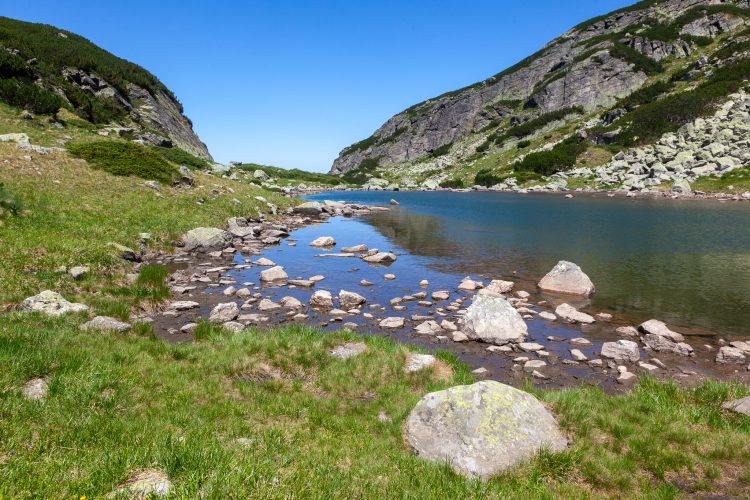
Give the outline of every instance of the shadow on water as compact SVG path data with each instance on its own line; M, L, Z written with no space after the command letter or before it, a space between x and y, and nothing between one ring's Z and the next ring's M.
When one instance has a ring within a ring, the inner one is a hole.
M677 326L727 335L746 335L750 314L750 210L749 204L653 199L627 199L580 195L569 201L558 195L520 195L504 193L338 192L314 195L312 199L340 199L359 203L385 204L394 196L401 205L390 212L375 213L361 219L390 241L413 255L423 257L422 263L433 270L446 273L512 279L528 289L560 259L571 260L582 266L598 287L591 306L640 320L655 317Z

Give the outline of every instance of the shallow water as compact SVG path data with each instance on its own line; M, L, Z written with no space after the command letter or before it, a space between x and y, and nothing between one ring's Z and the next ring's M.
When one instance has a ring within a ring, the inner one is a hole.
M578 195L570 201L559 195L520 195L508 193L376 192L351 191L322 193L307 197L386 205L392 197L401 204L388 212L380 212L352 220L338 219L294 232L300 243L297 247L282 246L264 253L291 272L289 276L323 274L329 277L320 287L336 293L342 288L365 294L357 283L363 278L377 283L367 300L386 304L389 298L420 290L417 282L427 278L431 283L430 290L448 289L454 292L461 277L468 275L483 279L507 279L518 282L519 288L533 291L535 283L561 259L577 262L591 278L598 289L590 304L578 303L592 312L607 311L634 322L656 317L684 331L725 336L745 336L750 315L750 204L712 201L608 198L604 195ZM358 259L314 258L321 252L306 245L321 234L335 236L339 247L362 243L399 254L399 259L387 270L367 265ZM382 275L385 271L399 275L397 280L384 283ZM419 312L411 303L409 314Z

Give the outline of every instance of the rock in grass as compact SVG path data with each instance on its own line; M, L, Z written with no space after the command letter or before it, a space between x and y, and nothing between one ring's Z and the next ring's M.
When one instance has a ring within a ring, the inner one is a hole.
M425 395L411 412L405 424L405 437L410 446L419 456L438 463L448 463L457 473L470 477L477 477L485 480L531 458L543 447L555 452L563 451L567 446L567 441L560 431L554 418L540 402L530 394L494 381L483 381L472 385L459 386Z
M527 334L527 326L520 314L503 298L485 295L477 295L474 301L468 309L464 318L464 333L471 339L499 345L522 340Z
M83 277L90 272L90 268L87 266L75 266L68 270L68 274L75 280L77 280Z
M21 311L39 312L51 316L60 316L69 313L73 313L84 312L88 310L88 306L82 304L72 303L64 299L59 293L48 290L46 290L35 296L31 297L24 300L21 305Z
M601 356L607 358L633 362L637 362L640 358L640 351L637 343L629 340L619 340L615 342L606 342L602 345Z
M28 381L21 389L22 394L26 399L34 401L40 401L46 398L48 393L48 382L43 378L35 378Z
M80 329L84 331L94 330L118 332L123 332L128 331L131 327L130 323L123 322L111 317L102 316L98 316L93 319L81 325Z
M410 354L405 367L405 372L411 373L419 371L423 369L432 366L436 362L436 358L434 356L426 354L419 354L414 353Z
M260 273L260 280L263 282L278 282L287 280L288 276L283 267L279 266L275 266L265 270Z
M239 306L233 302L217 304L212 310L208 321L224 323L237 319L240 313Z
M750 415L750 396L739 399L725 402L721 405L725 409L731 410L745 415Z
M219 228L212 228L200 227L187 232L182 238L184 245L184 250L191 251L205 252L224 249L232 240L231 234Z
M363 353L367 350L367 345L363 342L351 342L338 346L334 348L330 351L330 355L337 358L344 360L357 356Z
M154 497L165 497L171 494L173 490L173 486L167 475L161 471L155 470L145 470L137 473L132 476L121 486L114 491L110 496L117 498L121 498L144 499Z
M565 261L559 261L557 265L546 275L542 279L538 285L541 290L547 292L585 296L589 296L595 292L594 285L588 276L583 272L579 266L571 262Z

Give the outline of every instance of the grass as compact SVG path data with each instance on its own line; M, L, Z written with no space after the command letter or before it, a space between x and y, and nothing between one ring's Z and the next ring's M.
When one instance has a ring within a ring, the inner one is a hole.
M418 400L428 392L474 381L467 368L443 352L440 367L411 375L403 372L407 348L379 336L365 337L367 353L343 362L326 354L333 346L358 337L348 333L325 333L299 326L229 335L216 327L205 327L200 341L190 344L168 344L145 335L107 334L79 331L80 316L48 319L33 315L12 314L0 317L0 384L4 410L0 415L0 497L103 498L138 469L161 469L172 479L177 497L316 497L521 498L560 497L595 498L607 496L674 498L685 492L720 492L727 495L747 495L750 475L750 418L723 413L720 402L745 394L744 386L711 382L689 391L645 377L628 395L612 396L590 387L535 393L553 409L570 440L570 450L557 454L543 452L530 462L485 483L465 480L443 465L423 461L408 450L402 438L402 423ZM32 377L47 377L51 394L44 403L25 401L19 388ZM393 421L379 421L381 411Z
M262 189L195 172L195 188L185 190L164 187L158 192L143 186L143 180L135 177L114 176L102 170L93 169L84 161L71 158L64 154L36 156L32 163L18 159L21 153L11 144L0 144L0 162L7 160L8 164L0 164L0 180L9 191L23 200L27 212L19 217L5 218L0 230L4 259L0 271L0 304L17 302L44 289L55 289L65 293L88 296L96 295L103 289L123 285L127 266L114 254L109 242L115 242L138 250L141 233L150 233L152 237L151 248L172 248L171 242L190 229L201 226L223 226L228 218L234 216L257 216L258 211L269 212L269 207L255 199L259 194L282 209L296 202ZM87 264L93 268L88 278L76 283L65 274L54 272L60 266L71 266Z
M750 191L750 167L745 167L727 173L719 177L700 177L690 186L695 190L707 192L715 192L741 194Z
M278 167L248 163L238 167L250 174L257 170L261 170L270 176L280 180L291 181L298 183L307 183L329 185L337 185L342 183L341 179L335 176L327 174L315 172L311 172L295 168L293 169L286 169Z

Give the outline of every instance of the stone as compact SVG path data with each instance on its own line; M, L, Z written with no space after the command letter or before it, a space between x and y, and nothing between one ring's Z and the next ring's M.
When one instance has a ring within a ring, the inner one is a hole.
M421 287L425 287L429 286L429 281L425 279L419 282L419 284ZM750 194L749 192L748 194Z
M384 279L389 280L394 280L396 279L396 275L394 274L384 274Z
M579 266L571 262L565 261L559 261L557 265L546 275L542 279L538 285L540 289L545 292L575 295L586 296L592 295L595 291L595 286L587 275L583 272Z
M431 294L432 300L437 301L448 300L450 296L450 292L448 291L436 291Z
M503 295L511 292L514 286L514 282L499 280L492 280L485 288L479 291L480 294L497 295Z
M297 214L305 215L310 216L316 216L320 215L323 211L323 205L318 202L306 202L293 208L293 212Z
M342 248L341 251L347 253L364 253L368 251L368 246L364 244L360 244L355 246Z
M426 354L419 354L413 353L409 355L405 368L404 368L407 373L411 373L416 372L434 365L437 360L434 356Z
M344 360L357 356L363 353L367 350L367 345L363 342L351 342L338 346L334 348L330 351L330 355L337 358Z
M362 258L365 262L379 264L389 264L394 262L397 260L397 256L395 254L387 252L379 252L373 255L367 255Z
M39 401L43 400L47 397L49 388L47 380L43 378L35 378L28 381L21 389L22 395L27 399L33 401Z
M303 307L303 303L295 297L288 296L284 296L279 302L282 307L290 309L298 309Z
M275 311L281 309L281 305L269 299L265 298L260 301L257 309L261 312L268 312Z
M223 291L223 295L228 297L236 294L236 288L233 286L229 286Z
M191 333L198 327L198 323L187 323L180 328L181 333Z
M90 272L90 268L87 266L75 266L68 270L68 274L75 280L77 280L83 277Z
M539 351L544 349L544 346L540 344L532 342L523 342L517 345L522 350L526 352L534 352Z
M570 340L571 344L582 345L591 345L591 342L587 339L582 337L578 337Z
M189 251L208 252L214 250L220 250L225 248L232 242L232 237L230 233L218 228L211 228L201 227L188 231L182 238L184 250Z
M541 318L548 321L556 321L558 317L554 314L547 311L542 311L537 315Z
M469 340L468 336L462 332L460 331L456 331L454 332L453 333L452 340L455 342L464 342Z
M598 321L611 321L613 318L612 314L606 313L597 313L594 318Z
M276 282L288 280L288 276L283 267L279 266L277 266L261 271L260 276L261 282Z
M417 333L425 335L434 335L443 331L440 325L436 321L432 320L428 320L421 323L414 328Z
M325 276L321 275L315 275L311 277L310 276L309 280L315 283L322 281L325 279Z
M689 356L693 354L694 350L690 345L684 342L676 342L667 337L655 334L648 334L643 337L644 344L651 349L658 352L670 352L685 356Z
M298 279L288 280L289 285L300 287L307 288L313 287L315 285L315 281L310 280Z
M95 330L103 331L122 332L128 331L131 327L130 323L123 322L111 317L102 316L98 316L93 319L81 325L80 329L84 331Z
M722 408L746 415L750 415L750 396L735 400L722 403Z
M523 368L525 372L531 372L537 369L543 368L543 367L547 366L547 362L540 360L525 360Z
M471 339L499 345L519 341L526 337L528 330L527 326L520 314L503 298L481 295L477 295L464 317L464 333Z
M574 361L578 361L580 362L584 361L588 361L588 357L581 351L578 349L570 349L571 357L572 357Z
M683 178L679 178L674 180L670 190L673 193L684 194L688 194L692 193L692 189L687 179Z
M21 311L38 312L50 316L60 316L69 313L76 313L88 311L88 306L76 303L72 303L64 299L59 293L50 290L46 290L35 296L27 298L22 302L20 307Z
M602 344L601 356L606 358L632 362L637 362L640 358L640 351L637 343L629 340L619 340L615 342L606 342Z
M627 371L623 372L621 372L616 380L619 384L626 384L632 382L634 382L637 378L637 377L634 373Z
M339 300L342 307L346 309L350 309L361 305L366 303L366 299L362 295L352 292L341 290L339 293Z
M109 245L111 247L116 251L120 258L128 261L137 262L141 260L140 255L130 248L120 244L112 242L110 242Z
M157 470L145 470L137 473L127 480L124 485L120 487L110 494L109 497L120 498L145 499L155 497L168 497L173 491L173 486L166 474Z
M625 326L621 327L618 327L615 331L619 334L628 337L637 337L638 335L638 331L635 327L629 326Z
M209 321L223 323L237 319L240 313L239 306L234 302L217 304L212 310L210 314Z
M486 480L495 475L529 460L543 447L555 452L563 451L567 446L567 441L560 431L554 418L544 406L530 394L494 381L483 381L472 385L455 387L426 395L411 412L405 424L405 438L412 449L421 457L439 463L448 463L457 473Z
M264 257L262 257L254 262L255 265L265 267L271 267L276 266L276 263L269 259Z
M316 239L310 243L310 246L323 248L335 246L336 242L334 238L329 236L321 236Z
M720 364L744 364L746 360L746 356L741 350L734 347L726 346L722 346L719 350L716 357L716 362Z
M379 326L382 328L395 329L404 327L405 321L403 317L389 317L384 319L379 322Z
M440 324L440 325L443 330L450 331L457 331L458 327L457 326L454 322L447 320L443 320Z
M175 301L170 303L168 309L175 311L184 311L200 307L200 303L193 301Z
M478 283L468 277L465 277L461 282L458 287L458 290L465 291L475 291L478 287L479 289Z
M595 319L591 316L585 313L583 313L566 303L564 303L555 308L555 314L561 318L569 322L574 323L590 324L595 322Z
M229 321L231 322L226 322L222 325L224 329L225 329L230 332L235 333L240 333L246 328L245 325L239 322L235 321Z
M638 328L642 333L657 335L668 338L674 342L684 342L684 336L669 329L664 322L658 320L652 319L641 324Z
M653 372L658 371L659 367L653 364L651 364L643 362L638 362L638 366L648 372Z
M333 300L331 292L324 290L319 290L314 292L310 299L310 306L314 308L325 309L329 309L333 308Z

